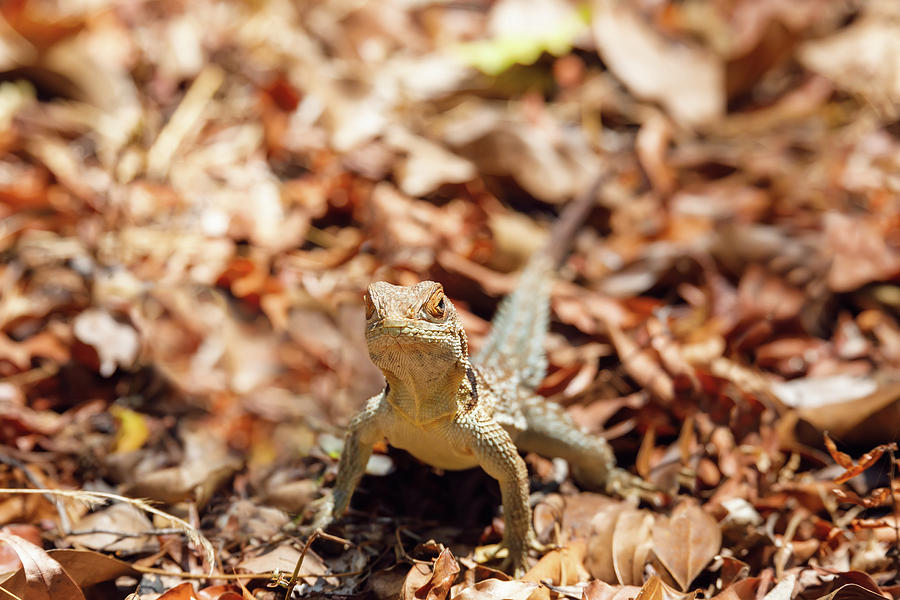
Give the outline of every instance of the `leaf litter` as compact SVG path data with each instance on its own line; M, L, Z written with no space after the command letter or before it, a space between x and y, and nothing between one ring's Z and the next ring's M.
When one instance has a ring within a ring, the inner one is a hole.
M246 3L17 0L0 4L0 534L0 589L22 598L283 598L286 575L303 556L296 594L312 597L446 598L719 598L723 600L893 598L900 596L896 444L900 431L900 209L897 48L900 21L895 2L523 2ZM380 444L346 518L306 549L306 532L293 521L334 478L343 425L383 383L364 346L362 292L373 279L407 284L428 278L443 282L477 347L500 299L560 208L603 167L607 178L554 287L549 376L539 390L565 406L582 427L610 439L620 460L665 491L662 507L639 507L576 488L564 463L528 455L537 532L550 551L518 581L473 560L503 534L495 482L480 472L439 473Z

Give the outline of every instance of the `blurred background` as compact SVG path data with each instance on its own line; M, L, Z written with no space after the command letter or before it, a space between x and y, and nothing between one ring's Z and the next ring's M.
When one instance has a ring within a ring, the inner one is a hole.
M234 567L288 517L274 509L299 512L333 476L343 425L384 380L367 358L361 293L371 281L440 280L462 314L473 347L483 338L494 310L564 204L605 172L596 206L577 237L554 292L549 376L540 391L567 404L581 426L608 431L622 461L666 489L694 492L721 517L729 497L759 501L778 514L805 505L805 520L822 509L814 488L771 490L773 481L799 481L834 464L823 443L824 430L854 456L900 436L900 4L891 0L421 1L4 0L0 6L0 445L2 486L107 490L156 500L195 523L217 542L222 564ZM417 514L455 524L428 469L380 449L371 470L395 474L363 485L362 499L386 515ZM37 497L0 496L0 523L30 524L51 545L110 550L111 539L67 536L59 529L63 512L75 524L104 513ZM200 567L146 535L118 541L118 552L156 556L146 566ZM150 523L109 514L80 528L144 531ZM483 528L498 504L494 495L477 504L466 522ZM528 457L538 482L564 481L548 461ZM878 475L854 488L859 495L888 484L882 462ZM870 566L868 572L889 570L885 547ZM450 485L491 486L470 473ZM251 520L275 529L242 530Z

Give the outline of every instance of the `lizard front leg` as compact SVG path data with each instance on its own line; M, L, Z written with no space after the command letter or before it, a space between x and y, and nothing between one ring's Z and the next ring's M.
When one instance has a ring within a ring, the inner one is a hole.
M500 485L505 526L503 544L510 552L504 564L511 564L516 576L521 575L526 569L528 550L540 548L532 527L531 511L528 501L529 486L526 467L507 431L493 419L476 409L455 419L453 425L463 436L463 447L474 453L479 464L486 473L497 480Z
M380 420L381 407L386 393L382 392L368 400L366 407L352 419L349 425L339 463L336 482L332 493L317 501L312 526L318 528L324 528L335 519L340 518L344 513L364 471L375 442L383 436Z

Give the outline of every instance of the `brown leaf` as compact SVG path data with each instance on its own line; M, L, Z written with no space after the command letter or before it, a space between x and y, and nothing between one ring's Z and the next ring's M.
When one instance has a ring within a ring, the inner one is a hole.
M658 31L649 26L628 4L609 1L595 1L593 25L598 52L610 69L636 96L658 101L676 121L689 127L712 121L725 112L725 76L724 67L713 53L682 40L678 43L671 43Z
M868 508L887 506L891 504L891 490L888 488L879 488L873 491L866 497L861 497L855 493L838 488L834 488L831 493L843 502L851 503Z
M887 451L897 451L897 443L882 444L876 447L872 450L861 457L859 463L855 464L850 456L838 450L835 444L831 439L826 432L824 435L825 445L832 457L838 465L845 469L845 473L835 478L834 483L839 484L843 483L862 473L870 467Z
M612 550L616 523L621 514L630 509L628 503L611 503L601 510L596 511L590 522L590 535L588 539L588 549L585 563L592 577L596 578L609 583L616 582L617 578Z
M584 579L587 575L584 566L584 560L586 549L584 542L578 541L570 544L563 548L556 549L544 555L535 566L530 569L523 578L523 581L544 582L551 582L555 585L571 585Z
M582 596L582 600L632 600L637 596L641 589L637 586L611 585L601 580L595 579L588 584L584 589Z
M51 558L59 563L65 571L80 588L86 589L103 582L112 580L123 575L133 575L137 573L131 565L115 558L89 550L58 549L47 552ZM19 588L24 585L25 575L24 571L19 571L3 584L12 589Z
M636 343L617 326L608 323L609 335L623 366L630 376L653 393L666 404L671 403L674 399L674 384L670 376L664 371L655 357L650 351L641 349Z
M104 554L88 550L64 549L58 549L47 552L51 557L62 565L65 570L80 587L87 588L106 581L110 581L122 575L133 575L137 573L133 566L125 562Z
M527 600L534 590L540 587L540 583L514 580L508 581L502 581L494 578L484 580L473 585L466 587L453 597L452 600Z
M830 437L826 431L823 435L826 448L834 461L840 466L845 469L849 469L853 467L854 463L852 459L849 455L838 450L834 442Z
M79 532L89 532L84 534L70 536L66 539L74 545L80 545L95 550L104 550L112 552L139 553L156 551L159 547L159 541L153 535L139 535L153 529L153 525L143 512L129 504L118 503L88 514L75 523L75 529ZM97 530L102 533L90 533Z
M415 598L419 600L444 600L446 599L455 580L460 571L459 564L453 556L449 549L445 548L435 560L431 576L425 583L415 591Z
M896 56L900 49L900 43L896 22L885 9L892 3L873 3L869 10L863 10L863 16L848 27L840 29L830 35L807 42L799 51L798 57L805 67L826 76L843 89L864 95L888 106L900 98L900 79L891 61L885 58Z
M8 533L22 538L36 545L41 544L41 534L40 529L33 525L23 524L12 524L1 527L0 531ZM0 545L0 573L4 573L14 571L18 569L22 566L14 549L7 545Z
M652 538L651 529L655 520L653 514L642 510L627 510L622 512L616 522L612 542L612 551L614 570L619 583L627 585L637 585L643 582L643 573L646 560L652 547Z
M401 600L419 600L416 595L417 591L425 586L430 580L433 574L432 569L427 565L419 563L415 563L409 569L404 580L399 596Z
M131 325L120 323L107 312L99 309L88 309L80 314L74 321L74 333L79 340L95 349L100 359L99 372L105 377L111 376L118 366L127 367L132 366L137 357L140 343L138 334Z
M700 507L686 502L676 508L671 518L658 518L653 528L653 551L681 588L686 591L693 580L720 550L722 538L718 522Z
M766 594L763 600L791 600L794 594L794 590L797 583L797 576L791 572L778 582L775 587Z
M220 585L210 586L199 590L196 593L198 600L242 600L241 587L231 584L224 584Z
M674 589L661 580L659 576L655 575L645 582L635 600L693 600L697 594L696 590L686 594L680 592Z
M862 217L852 217L836 213L828 213L825 217L826 238L833 250L833 261L828 277L828 283L832 290L838 292L852 291L869 282L890 280L900 274L900 250L890 245L888 229L895 225L877 215Z
M635 462L635 468L637 472L642 478L646 479L650 476L651 470L651 460L655 450L656 434L656 430L655 426L651 426L643 436L641 443Z
M194 590L193 586L189 581L178 585L170 589L160 596L159 596L157 600L199 600Z
M823 596L818 600L883 600L884 596L862 586L855 584L847 584L825 596Z
M3 589L21 598L28 598L28 600L85 600L83 593L62 566L40 547L20 537L5 531L0 531L0 540L15 551L23 565L24 581L20 578L13 577L3 583Z

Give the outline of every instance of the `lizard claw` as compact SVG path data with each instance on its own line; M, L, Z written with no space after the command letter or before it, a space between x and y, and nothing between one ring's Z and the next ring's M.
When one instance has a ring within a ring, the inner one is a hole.
M334 498L331 491L327 491L325 495L311 502L307 505L302 513L297 516L294 523L302 523L308 515L311 517L310 523L304 527L312 531L319 529L323 530L331 524L335 520L334 509Z
M505 551L506 555L503 557L499 567L500 570L511 574L515 578L519 578L523 576L528 568L528 560L529 550L542 554L547 552L552 546L541 544L532 533L524 542L524 544L513 543L505 539L500 543L496 544L491 550L486 553L486 560L494 560L501 553Z

